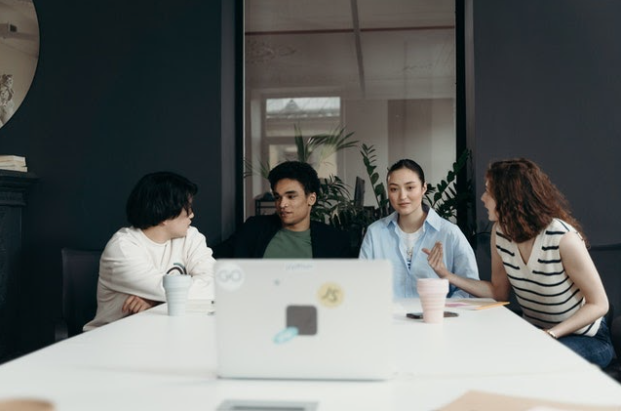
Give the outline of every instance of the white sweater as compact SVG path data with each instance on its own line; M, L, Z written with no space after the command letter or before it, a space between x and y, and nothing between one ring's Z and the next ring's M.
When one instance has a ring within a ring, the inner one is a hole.
M169 269L182 264L194 280L190 290L189 298L213 299L213 269L215 261L212 255L212 250L207 246L205 237L195 227L190 227L185 237L170 240L162 244L151 241L140 229L125 227L116 232L105 247L100 262L97 296L98 306L95 318L84 326L84 332L117 320L127 315L122 312L122 307L128 296L135 295L146 299L165 302L165 294L162 283L162 279Z

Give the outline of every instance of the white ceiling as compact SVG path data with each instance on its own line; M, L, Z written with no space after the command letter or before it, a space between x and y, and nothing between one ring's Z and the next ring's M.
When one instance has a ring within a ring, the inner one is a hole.
M31 0L0 0L0 43L29 55L37 57L39 50L39 33L38 22L34 5Z
M264 90L276 93L286 93L292 90L319 93L329 90L350 98L382 99L453 98L455 93L455 21L454 0L246 0L245 17L246 41L246 86L251 90Z

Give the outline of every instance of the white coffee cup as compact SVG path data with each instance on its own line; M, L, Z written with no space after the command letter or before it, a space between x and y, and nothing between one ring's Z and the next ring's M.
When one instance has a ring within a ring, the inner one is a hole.
M163 277L163 284L165 291L168 311L168 315L173 316L179 316L185 314L187 304L189 289L192 283L192 278L190 275L172 274L168 274Z
M435 278L423 278L417 280L417 289L420 299L423 311L423 321L427 323L439 323L443 322L446 297L449 290L449 283L447 279Z

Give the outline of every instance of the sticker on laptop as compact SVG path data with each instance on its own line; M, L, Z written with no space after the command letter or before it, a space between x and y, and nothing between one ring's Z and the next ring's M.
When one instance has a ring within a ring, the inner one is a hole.
M232 263L225 263L218 265L215 275L216 281L221 288L227 291L235 291L239 289L243 284L245 279L245 273L239 265Z
M324 283L319 289L317 293L317 297L320 304L326 307L331 308L337 307L343 303L344 297L344 292L340 285L334 283L328 282L330 283Z
M273 340L275 344L282 344L287 342L291 340L299 334L299 332L298 328L294 327L288 327L277 333Z

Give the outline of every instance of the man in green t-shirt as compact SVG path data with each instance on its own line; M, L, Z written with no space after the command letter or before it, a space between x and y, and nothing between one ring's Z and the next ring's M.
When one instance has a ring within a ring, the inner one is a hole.
M275 200L276 214L250 217L236 233L222 245L214 247L214 257L220 258L353 258L347 234L323 223L310 220L311 211L317 200L320 184L317 173L309 164L296 161L287 161L278 165L270 171L268 178Z

